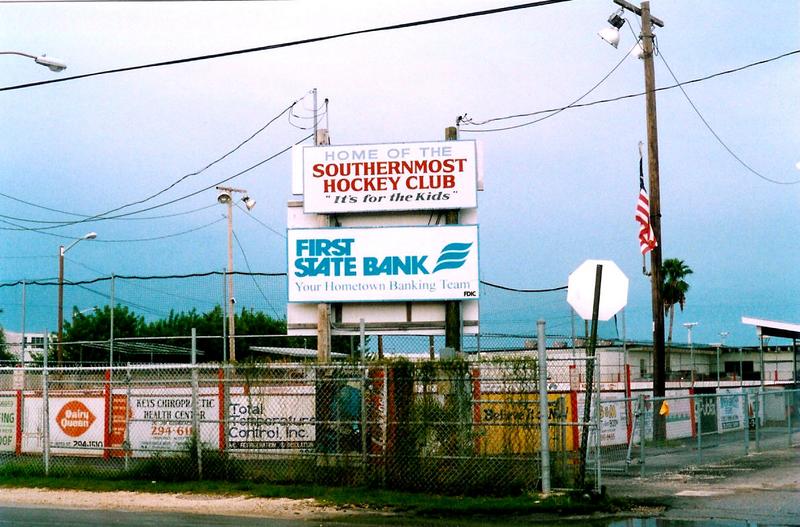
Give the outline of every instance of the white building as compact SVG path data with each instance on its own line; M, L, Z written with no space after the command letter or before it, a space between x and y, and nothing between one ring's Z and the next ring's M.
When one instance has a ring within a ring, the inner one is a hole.
M44 351L44 333L25 333L24 358L22 354L23 349L22 344L22 333L9 331L5 331L5 335L8 351L12 354L21 362L31 360L33 355L41 356Z

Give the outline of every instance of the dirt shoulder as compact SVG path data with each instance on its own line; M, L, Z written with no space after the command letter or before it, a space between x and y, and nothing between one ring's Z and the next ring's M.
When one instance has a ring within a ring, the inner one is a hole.
M143 512L174 512L216 515L308 520L347 516L355 513L352 511L321 505L313 499L258 498L241 495L163 494L124 491L118 492L94 492L71 490L29 489L24 488L4 488L0 494L0 505L45 506L59 508L100 509Z

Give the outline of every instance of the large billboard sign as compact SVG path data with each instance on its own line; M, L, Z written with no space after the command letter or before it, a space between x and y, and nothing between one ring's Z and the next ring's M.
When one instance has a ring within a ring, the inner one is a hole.
M309 213L336 214L334 213L472 208L477 206L478 160L476 142L472 140L459 141L323 146L295 146L293 166L293 192L304 194L304 212Z
M475 299L479 296L478 227L474 225L356 228L288 229L288 270L290 302L362 302Z

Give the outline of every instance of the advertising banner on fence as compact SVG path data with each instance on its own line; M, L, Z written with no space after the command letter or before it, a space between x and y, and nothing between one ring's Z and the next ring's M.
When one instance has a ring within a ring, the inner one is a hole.
M54 454L63 454L88 455L94 456L103 454L104 442L105 399L101 397L82 396L84 397L49 397L49 421L50 447ZM26 399L26 406L30 400Z
M174 389L169 392L152 393L146 394L133 392L130 396L129 425L129 440L134 456L147 455L147 451L180 451L186 449L186 442L193 434L193 408L191 391ZM197 399L198 419L200 423L200 439L203 444L214 449L219 449L219 399L217 395L201 394ZM125 411L118 408L115 411L115 428L119 427L118 418L125 418ZM120 397L114 401L122 405L124 400Z
M16 447L17 413L17 401L15 396L2 396L0 399L0 452L14 451Z
M477 149L475 140L456 141L324 146L296 146L293 155L293 193L304 193L304 212L309 213L330 213L471 208L477 206L476 194L478 175ZM298 186L297 181L302 181L302 189Z
M478 405L480 420L474 424L484 427L485 433L480 439L481 451L486 454L517 454L537 452L541 448L539 410L539 395L528 393L491 393L482 395L482 401ZM573 422L572 408L569 394L548 394L548 417L550 425L549 447L555 451L575 449L577 443L573 435L572 427L558 426L559 423Z
M315 434L315 392L312 386L290 386L272 389L256 394L230 396L229 423L227 441L230 449L265 450L310 450L314 448Z
M600 446L621 445L627 443L627 404L622 393L603 393L600 402ZM578 393L577 409L578 413L577 420L582 422L584 415L585 393ZM590 410L590 422L595 422L595 405L593 398ZM595 429L591 428L588 440L588 444L595 444Z
M474 225L451 225L453 226L362 228L288 229L288 277L290 302L353 302L474 299L479 297L478 227Z
M719 394L718 401L718 428L721 432L725 432L743 428L743 408L744 400L741 388L721 388L716 392Z

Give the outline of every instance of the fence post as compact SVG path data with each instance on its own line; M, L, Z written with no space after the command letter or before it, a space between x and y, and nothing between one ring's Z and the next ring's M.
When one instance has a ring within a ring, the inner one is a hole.
M197 461L198 479L202 480L202 450L200 429L198 415L198 396L199 386L198 373L196 359L196 328L191 328L191 378L192 400L192 435L195 441Z
M754 419L755 429L756 451L759 452L761 451L760 444L760 411L761 399L763 392L760 388L756 393L756 396L754 402Z
M743 420L744 442L744 452L745 456L749 454L749 410L748 393L742 390L742 402Z
M43 399L43 452L45 475L49 477L50 459L50 450L49 405L48 382L48 366L49 344L49 333L45 329L44 340L43 369L42 379Z
M645 477L645 437L646 429L645 425L646 417L646 410L644 396L641 392L638 397L639 419L639 428L640 450L640 477Z
M537 346L538 350L539 392L540 450L542 493L546 494L550 492L550 462L549 439L549 421L548 398L547 373L547 359L545 329L545 321L541 319L537 321L537 333L538 337Z
M703 400L703 396L695 394L693 403L695 408L696 422L697 443L698 461L698 465L702 465L702 418L704 409Z
M363 479L362 484L365 484L367 480L368 462L368 454L367 431L368 422L367 417L367 401L369 382L369 368L365 366L361 368L362 376L361 403L361 445L362 451ZM363 342L362 344L362 351L363 349Z
M131 415L129 411L131 398L131 383L132 379L130 362L128 361L126 369L126 387L125 410L125 427L123 445L124 453L125 471L129 471L130 445L130 419Z
M792 407L789 402L789 390L784 390L784 399L787 418L787 429L788 443L787 445L790 449L792 446Z

